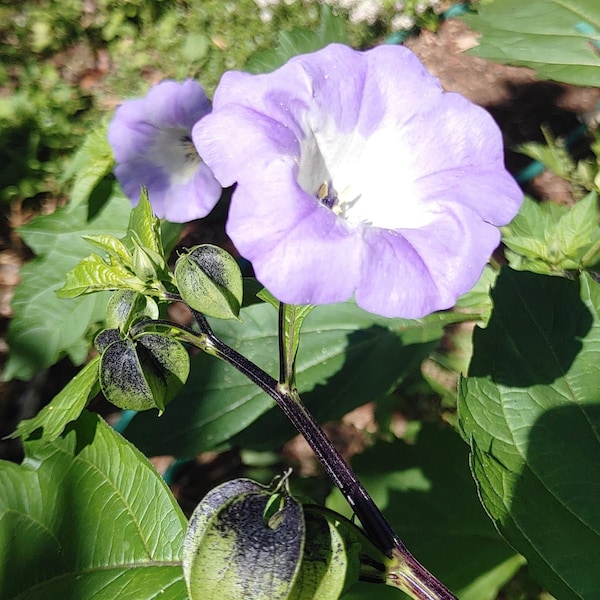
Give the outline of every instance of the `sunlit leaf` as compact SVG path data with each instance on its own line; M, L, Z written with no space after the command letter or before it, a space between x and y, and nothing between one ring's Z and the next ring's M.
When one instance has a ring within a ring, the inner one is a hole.
M102 234L95 235L88 235L84 236L84 239L101 250L114 258L123 265L131 267L133 263L133 258L131 252L122 241L113 236Z
M119 263L110 264L97 254L91 254L80 261L75 268L67 273L64 285L57 292L58 297L62 299L75 297L100 291L110 291L122 288L133 288L138 291L142 291L145 284L128 269Z
M545 274L562 274L568 270L575 270L589 265L585 262L586 253L600 237L599 217L596 193L591 193L571 207L562 206L550 201L538 203L526 197L518 214L509 225L503 228L503 241L508 249L506 254L511 267L518 270L527 270Z
M595 597L598 591L597 558L600 554L600 512L596 501L600 487L600 364L597 359L600 352L600 286L585 274L576 281L504 269L493 291L494 311L487 328L475 332L473 357L468 376L460 386L459 411L461 428L472 447L472 465L482 501L498 528L514 547L526 557L535 576L556 598L567 600Z
M90 132L82 145L73 158L63 177L63 181L73 180L70 196L70 203L74 206L80 204L87 205L91 197L91 205L95 205L94 193L96 189L102 194L101 185L104 178L111 173L114 163L112 151L107 138L107 125L105 123ZM102 198L99 204L103 205ZM111 189L109 184L106 188Z
M22 465L0 461L0 561L0 585L3 600L43 600L63 598L99 600L182 600L186 595L181 564L181 556L186 520L168 488L144 456L112 430L98 417L85 412L63 435L52 443L30 442L26 445L26 458Z
M131 211L128 229L129 232L135 232L135 235L141 246L150 250L162 256L163 252L160 223L159 219L154 216L146 188L142 190L139 201L136 207Z
M595 0L538 0L526 2L519 0L496 0L480 5L477 15L469 14L462 17L472 29L482 33L478 46L470 52L493 61L534 68L540 77L582 86L597 86L600 79L600 4Z

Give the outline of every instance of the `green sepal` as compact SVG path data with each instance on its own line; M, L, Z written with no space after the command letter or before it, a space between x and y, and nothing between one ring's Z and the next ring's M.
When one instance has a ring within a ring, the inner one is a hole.
M206 244L194 247L178 258L175 268L175 281L181 295L185 302L192 308L208 316L221 319L238 318L243 295L243 286L241 272L235 260L225 250L213 245Z
M133 322L143 317L151 319L158 319L159 315L159 309L157 304L153 298L138 293L132 290L122 289L114 292L107 304L106 317L106 324L108 328L116 328L127 333Z
M306 538L302 564L289 600L336 600L361 578L373 582L385 583L388 566L392 561L375 547L362 530L349 520L336 512L321 506L309 504L303 506L306 529Z
M18 425L16 431L11 434L12 438L20 437L26 439L35 432L35 438L45 442L52 442L60 436L67 424L77 419L88 403L99 391L99 367L100 357L96 356L62 389L60 393L33 418L21 421Z
M252 600L336 600L361 577L384 583L391 560L375 547L360 529L346 518L326 508L311 504L302 505L290 495L285 476L275 479L268 488L246 478L229 481L210 491L200 503L192 514L184 542L183 569L191 600L196 600L213 597L217 592L220 600L237 600L243 588L245 598ZM214 567L227 564L226 571Z
M237 600L243 596L247 600L283 600L289 597L301 563L304 541L305 527L301 504L285 490L279 489L274 491L249 480L244 479L226 483L212 490L203 500L193 513L184 543L183 562L184 573L190 599L195 600L217 597L221 600ZM279 495L280 506L275 514L266 519L266 513L274 495Z
M167 405L177 394L183 386L189 374L189 355L180 343L165 335L157 333L143 333L132 339L119 339L107 345L101 357L100 380L101 387L106 399L120 408L140 411L157 408L161 414Z

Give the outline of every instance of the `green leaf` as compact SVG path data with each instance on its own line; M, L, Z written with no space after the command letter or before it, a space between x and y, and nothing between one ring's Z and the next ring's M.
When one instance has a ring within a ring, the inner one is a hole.
M58 297L62 299L78 297L82 295L94 293L101 291L113 291L120 288L133 289L141 293L145 288L144 283L129 270L121 264L112 262L110 264L97 254L91 254L80 261L75 268L68 272L63 287L57 290Z
M290 31L283 31L279 33L277 46L272 49L256 53L246 62L245 70L251 73L264 73L272 71L286 63L291 58L297 55L316 51L332 43L349 44L345 22L341 17L336 17L328 6L324 4L321 7L321 19L318 31L311 31L299 28L295 28Z
M90 600L181 600L185 595L181 556L186 520L168 488L144 456L95 415L84 413L61 437L52 443L30 442L26 444L26 458L22 465L0 461L0 585L3 600L46 600L52 598L83 598Z
M49 442L54 441L63 431L67 424L77 419L87 404L99 391L98 379L99 375L99 365L100 357L96 355L61 391L58 395L33 418L21 421L18 425L16 430L10 437L21 437L25 439L38 429L42 430L39 436L40 441Z
M120 195L115 194L100 212L89 218L87 205L81 203L58 210L51 215L38 217L29 224L19 229L19 233L37 256L21 268L21 283L17 286L12 304L14 315L9 327L8 336L10 352L3 376L7 380L12 378L29 379L37 372L53 364L67 353L76 365L84 363L90 346L86 333L92 324L103 320L108 295L102 294L65 300L56 297L56 290L64 284L66 273L90 253L90 246L81 236L102 233L116 236L123 235L131 208L130 201Z
M597 193L591 193L570 208L551 202L537 203L526 196L518 214L509 225L503 228L503 241L508 249L506 254L511 267L517 270L527 270L544 274L563 274L568 270L573 270L588 266L585 256L600 238L600 228L598 220Z
M154 216L149 198L147 189L143 188L141 192L139 201L136 207L131 211L128 229L128 237L138 242L141 247L152 251L162 257L163 255L163 248L161 236L160 220Z
M224 250L214 245L206 244L194 247L178 258L175 268L175 280L181 296L191 308L208 316L220 319L236 318L240 310L243 293L243 287L241 271L234 258Z
M453 313L439 313L420 320L387 319L364 312L351 302L344 304L318 306L308 317L304 323L296 370L297 383L303 399L314 416L321 421L338 418L360 405L380 398L416 367L443 336L443 325L464 320L466 316ZM136 415L125 434L149 455L168 454L182 457L193 456L202 451L218 447L240 434L233 442L247 448L270 449L292 437L296 432L273 401L234 369L212 357L202 354L192 357L191 375L185 387L159 421L148 413ZM272 375L278 373L277 314L270 305L260 304L243 308L240 313L240 321L213 321L215 334Z
M89 200L94 194L94 190L98 188L105 177L110 174L114 165L114 160L107 136L107 124L105 123L91 131L69 165L63 177L63 182L73 178L73 182L70 197L71 205L87 204Z
M433 425L424 425L415 444L407 444L397 439L391 443L381 441L353 460L353 467L356 473L412 554L462 600L495 600L499 590L515 573L524 561L499 536L479 503L468 465L468 447L453 430ZM399 598L398 590L372 585L358 584L346 598ZM350 511L340 493L336 489L327 502L328 506L348 516ZM352 593L356 588L362 590L364 595Z
M89 235L83 236L86 241L100 249L115 259L119 263L124 266L132 267L133 263L133 257L131 252L123 242L115 237L105 234L99 234L97 235Z
M476 15L471 14L461 17L471 28L482 33L479 44L471 53L493 61L534 68L540 77L582 86L597 86L600 79L600 4L595 0L537 0L533 3L520 0L496 0L492 3L482 5Z
M287 383L290 387L295 388L295 363L300 341L300 334L303 323L314 307L311 305L305 305L301 306L282 304L283 316L282 339L281 343L283 347L284 375L283 382Z
M192 516L185 543L184 570L191 600L203 600L217 597L222 600L239 600L241 595L248 600L284 600L288 598L299 570L304 546L305 526L301 504L285 491L275 493L280 496L280 504L274 516L269 519L265 514L275 492L261 486L252 486L248 480L229 482L211 491L201 503Z
M600 365L597 359L600 348L600 286L585 274L577 281L504 269L493 292L494 311L487 328L474 333L474 353L468 376L461 384L459 398L460 425L472 448L472 467L483 503L498 528L513 546L526 557L536 577L555 596L565 600L597 597L598 590L597 559L600 554L600 513L596 500L600 482Z

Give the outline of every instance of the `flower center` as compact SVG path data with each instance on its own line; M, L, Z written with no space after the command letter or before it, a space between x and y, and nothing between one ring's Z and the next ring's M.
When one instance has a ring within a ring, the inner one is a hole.
M365 138L357 130L346 133L339 132L331 123L314 130L310 130L301 144L301 153L297 180L300 186L318 202L349 223L367 225L389 229L408 228L418 228L432 221L434 217L433 211L422 203L415 177L411 154L397 127L381 127Z
M360 194L353 199L344 199L339 196L335 190L331 181L324 181L317 191L317 198L321 204L333 211L337 215L347 220L348 212L360 199Z
M163 167L163 169L170 178L171 182L175 184L183 184L190 180L196 172L198 166L202 161L193 143L188 129L181 127L172 127L161 131L158 135L155 143L151 151L155 162Z

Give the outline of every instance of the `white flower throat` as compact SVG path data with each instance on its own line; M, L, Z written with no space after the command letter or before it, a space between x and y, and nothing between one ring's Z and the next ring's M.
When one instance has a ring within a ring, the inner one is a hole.
M311 129L302 141L297 181L302 188L324 206L349 223L392 229L421 227L434 219L435 208L425 206L420 200L415 178L415 171L408 146L403 139L399 127L380 127L366 139L355 130L348 133L341 133L330 123L323 127Z
M189 130L182 127L174 127L165 129L159 132L155 143L151 151L155 163L161 165L170 178L172 182L180 184L185 183L193 177L201 160L190 136Z

